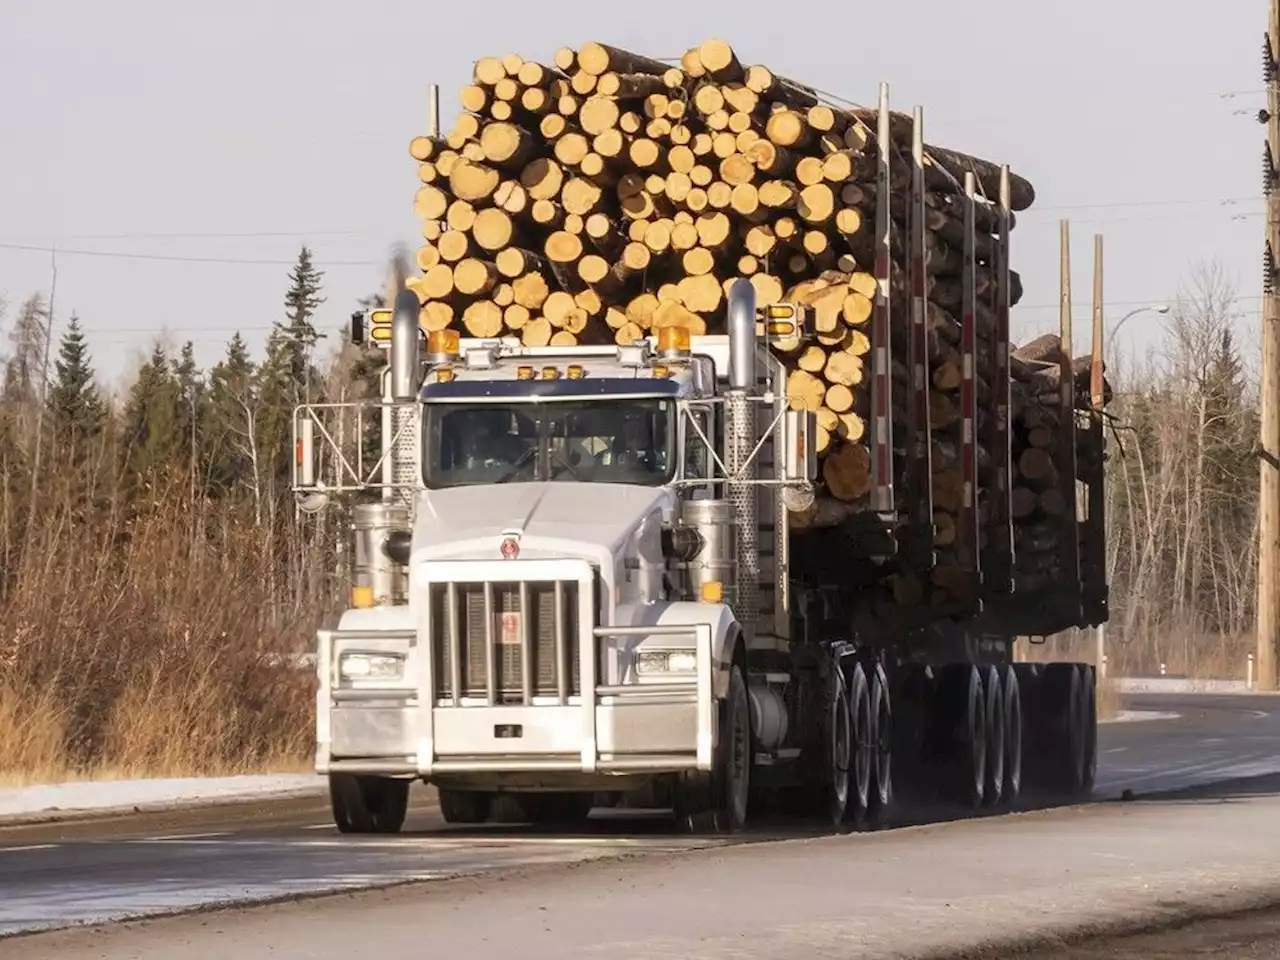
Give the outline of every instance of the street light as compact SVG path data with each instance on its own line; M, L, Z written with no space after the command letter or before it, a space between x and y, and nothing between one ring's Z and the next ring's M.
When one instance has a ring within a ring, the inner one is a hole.
M1125 322L1134 316L1149 311L1164 315L1170 312L1170 306L1165 303L1159 303L1142 306L1128 312L1121 317L1107 335L1104 347L1104 361L1111 356L1111 346L1116 335Z
M1132 310L1122 316L1111 329L1105 340L1103 360L1105 367L1111 354L1111 348L1114 338L1125 322L1134 316L1148 311L1163 315L1170 313L1170 306L1165 303L1159 303L1142 306ZM1105 623L1099 623L1094 627L1096 648L1095 655L1095 662L1098 678L1105 678L1106 674L1106 634Z

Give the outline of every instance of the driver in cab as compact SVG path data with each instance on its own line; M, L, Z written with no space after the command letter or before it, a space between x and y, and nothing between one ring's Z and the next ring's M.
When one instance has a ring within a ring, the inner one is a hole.
M621 468L638 472L651 473L658 470L658 456L655 447L651 423L647 416L629 416L623 420L621 429L608 450L603 454L602 465Z
M528 445L510 431L511 423L509 414L501 411L485 411L473 416L463 437L463 453L461 465L464 469L482 471L488 469L514 466L526 453Z

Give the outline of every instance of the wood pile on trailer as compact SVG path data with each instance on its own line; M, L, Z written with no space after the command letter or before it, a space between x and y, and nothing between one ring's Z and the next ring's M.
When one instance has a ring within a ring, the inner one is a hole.
M987 161L935 145L913 146L914 123L909 115L834 105L809 86L740 60L727 42L713 38L669 63L597 43L559 50L548 65L513 55L480 59L461 97L463 111L444 136L418 136L409 145L422 182L414 200L426 241L416 255L421 274L408 282L420 298L424 330L456 328L473 337L517 336L524 345L625 344L675 325L697 334L723 332L727 290L738 277L749 277L761 304L793 299L812 307L817 338L775 348L787 366L790 403L817 412L822 481L815 506L792 517L797 528L826 528L876 507L876 483L895 500L878 510L905 516L927 509L936 563L928 577L936 598L971 596L974 567L983 550L1016 548L1019 584L1029 588L1052 578L1069 501L1056 452L1061 431L1057 359L1047 344L1001 363L996 345L1007 341L1007 311L1022 295L1018 274L999 262L1016 217L1035 200L1032 184ZM872 425L877 311L887 311L887 364L881 396L890 396L894 439L878 472ZM892 581L896 603L920 603L924 582L907 571ZM927 411L929 485L914 481L925 458L911 436ZM891 230L877 230L878 197L888 189ZM963 334L967 295L972 318L968 365ZM1010 430L1001 432L996 411L1008 402ZM1014 446L1012 463L996 452L1001 436ZM992 545L990 535L1003 521L1008 544ZM927 379L927 389L912 376L913 356ZM914 288L923 324L911 324ZM911 273L913 242L924 276ZM1004 470L1011 484L1000 494L997 480ZM965 418L972 420L972 448L966 443Z

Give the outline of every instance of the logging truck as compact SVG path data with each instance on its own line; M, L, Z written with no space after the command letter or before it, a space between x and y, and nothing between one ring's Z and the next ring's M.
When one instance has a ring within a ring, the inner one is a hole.
M677 326L628 346L527 347L514 340L473 340L445 330L423 338L415 294L403 290L393 310L353 317L353 338L389 341L382 453L357 489L388 494L353 506L355 575L350 606L335 629L318 631L317 771L329 778L335 824L344 832L394 832L403 825L411 782L433 782L447 822L473 824L495 819L568 825L602 803L667 807L694 829L741 830L755 808L819 814L834 825L882 822L903 790L976 808L1016 806L1025 780L1068 797L1090 792L1096 760L1093 667L1082 663L1013 663L1014 638L1087 623L1085 582L1078 578L1019 602L1010 594L881 629L860 595L880 566L913 547L897 518L869 513L827 529L793 529L788 518L814 504L816 416L787 403L784 368L771 349L806 337L807 311L794 303L756 305L754 287L741 280L731 288L726 335L692 336ZM297 409L295 488L313 499L344 488L318 481L329 404Z
M1102 338L1095 328L1092 358L1073 358L1069 307L1058 336L1011 350L1008 317L1022 290L1008 258L1014 212L1031 205L1034 190L1006 167L923 143L922 115L891 114L883 84L878 112L831 107L811 88L739 61L724 41L708 41L673 66L595 43L558 52L552 69L511 57L479 60L454 131L413 138L424 239L417 277L399 276L387 304L352 316L351 340L388 351L378 399L297 407L293 487L307 512L346 496L353 535L349 608L317 636L316 771L328 778L334 821L343 833L400 831L413 781L434 784L446 822L577 823L597 806L668 808L688 830L739 831L764 813L815 816L834 826L885 824L909 798L991 810L1016 808L1030 794L1089 795L1097 763L1094 665L1025 662L1019 644L1106 621Z

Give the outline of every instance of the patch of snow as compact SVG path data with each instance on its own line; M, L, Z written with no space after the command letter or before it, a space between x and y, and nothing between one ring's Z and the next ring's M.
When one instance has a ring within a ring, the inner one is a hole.
M1181 714L1174 712L1143 710L1120 710L1113 718L1099 719L1099 723L1130 722L1168 720L1175 720L1180 718Z
M219 778L187 778L69 782L0 789L0 821L43 819L66 813L110 812L181 805L242 801L268 797L304 796L317 793L326 781L314 774L288 774L284 775L250 775Z
M1215 679L1200 680L1181 677L1117 677L1109 681L1119 693L1198 694L1236 694L1263 695L1265 691L1256 690L1244 679L1231 680Z

